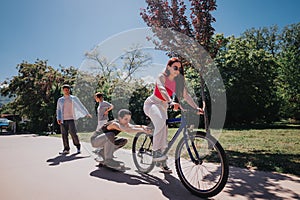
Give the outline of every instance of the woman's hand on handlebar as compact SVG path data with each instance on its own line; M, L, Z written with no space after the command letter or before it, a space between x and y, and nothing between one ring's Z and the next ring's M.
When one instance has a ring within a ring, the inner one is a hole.
M203 115L204 113L204 109L198 107L196 108L197 112L197 115Z
M187 110L183 108L180 104L172 101L172 102L169 103L169 107L175 111L178 111L179 109L183 111L187 111ZM203 115L204 113L204 108L200 108L198 106L195 110L197 111L195 113L198 115Z

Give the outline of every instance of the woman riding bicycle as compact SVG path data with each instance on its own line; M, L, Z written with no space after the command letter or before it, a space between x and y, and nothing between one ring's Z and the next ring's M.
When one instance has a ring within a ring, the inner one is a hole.
M170 105L176 110L180 109L180 104L173 101L172 97L175 93L179 101L183 99L192 107L198 110L198 114L203 114L203 110L196 104L190 95L189 95L185 86L184 71L181 62L178 57L172 57L168 62L164 73L159 74L155 87L153 94L147 98L144 104L144 111L147 116L149 116L152 121L154 126L153 141L153 162L162 162L161 166L163 171L167 173L172 173L171 169L166 165L167 156L162 154L167 147L167 134L168 134L166 122L167 118L167 109Z

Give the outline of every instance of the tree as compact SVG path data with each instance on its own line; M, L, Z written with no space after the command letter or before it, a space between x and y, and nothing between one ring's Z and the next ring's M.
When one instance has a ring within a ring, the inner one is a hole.
M256 44L254 45L257 50L262 49L271 54L274 58L278 55L280 48L279 43L279 39L278 26L276 25L273 26L269 27L271 28L265 27L256 29L254 28L247 30L243 33L242 32L241 38L245 39L250 41L250 40L254 42Z
M39 133L43 131L48 131L48 125L50 124L54 125L55 119L56 102L60 95L61 87L64 82L72 83L76 71L73 67L67 68L61 68L61 73L52 67L47 65L47 61L38 60L32 64L27 62L23 62L17 66L18 72L18 76L13 77L8 83L8 87L1 88L1 93L2 95L16 98L12 102L6 105L6 107L10 108L14 113L27 118L30 120L28 130L34 133Z
M135 73L144 68L150 64L152 60L151 56L142 51L141 46L141 45L136 44L138 45L133 45L129 50L125 50L125 53L122 57L121 55L122 62L123 60L122 75L118 77L120 78L126 82L130 82L135 78L133 77Z
M291 118L295 120L300 120L300 86L299 88L300 77L300 23L296 23L285 27L280 35L280 44L281 50L278 59L280 66L278 69L278 80L277 78L278 95L281 101L280 116L287 118Z
M215 57L218 43L212 43L212 37L214 33L214 29L211 24L215 22L215 18L210 13L216 9L216 0L189 0L190 5L190 13L188 13L185 1L171 0L172 1L164 0L146 0L147 8L141 11L141 16L148 26L153 28L154 35L160 40L153 40L154 44L160 49L168 51L168 56L175 56L184 57L175 51L185 46L188 52L190 47L190 53L196 60L206 54L200 52L203 50L195 50L189 44L185 39L182 40L178 39L178 35L170 33L170 32L166 34L166 27L172 30L185 35L195 40L209 53L212 58ZM185 60L185 68L192 67L200 69L201 96L204 105L206 100L204 91L205 85L203 76L206 72L208 67L207 58L201 58L202 60L201 66L194 66L200 64L189 60ZM209 130L209 122L208 118L207 107L205 107L205 126L207 133Z
M125 108L129 109L137 118L133 117L133 121L144 122L146 117L142 111L141 113L141 108L143 108L141 101L146 99L149 93L148 86L144 84L141 80L135 78L136 73L140 70L144 69L152 60L150 56L142 50L140 45L136 44L124 51L124 53L116 61L109 61L105 56L101 54L100 50L96 48L86 54L85 64L81 66L77 79L77 83L75 88L76 95L82 99L85 99L87 105L92 105L94 110L99 105L92 103L91 95L86 92L100 92L105 95L105 99L113 104L114 108L110 116L111 119L115 117L120 109Z
M276 60L271 53L267 52L264 47L260 45L254 37L244 37L239 38L231 37L221 40L224 41L215 60L221 73L225 84L228 102L226 120L227 124L248 124L254 122L270 122L278 119L278 112L279 106L276 94L276 87L275 82L277 74L276 70L278 67Z

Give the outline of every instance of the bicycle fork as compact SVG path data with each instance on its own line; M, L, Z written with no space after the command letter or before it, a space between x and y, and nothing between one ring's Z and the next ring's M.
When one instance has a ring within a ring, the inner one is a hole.
M193 163L197 165L201 165L203 163L202 159L201 159L194 142L194 137L191 136L193 135L187 134L185 133L184 135L185 145L187 149L189 156ZM190 141L191 146L190 148L189 142Z

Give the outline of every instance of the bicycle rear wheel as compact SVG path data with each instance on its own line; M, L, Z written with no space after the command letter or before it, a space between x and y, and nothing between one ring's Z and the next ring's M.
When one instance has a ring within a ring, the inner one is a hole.
M178 144L176 151L176 161L175 159L176 170L179 177L184 186L193 194L203 198L211 197L216 195L221 192L227 182L229 170L228 161L224 150L220 144L213 136L209 135L204 132L193 132L189 134L187 144L185 139L183 137ZM192 161L189 151L195 159ZM197 153L198 155L200 159L197 159Z
M151 171L154 167L154 163L152 161L152 140L153 136L151 136L145 133L141 132L139 133L137 133L133 141L132 147L132 151L133 159L135 165L138 170L139 171L143 173L147 173Z

